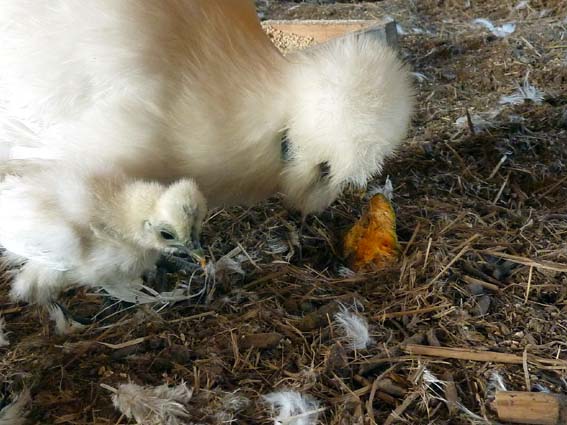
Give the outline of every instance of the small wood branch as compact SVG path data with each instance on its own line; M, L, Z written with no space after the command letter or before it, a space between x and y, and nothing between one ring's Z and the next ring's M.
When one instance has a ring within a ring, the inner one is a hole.
M537 269L541 269L553 271L558 272L567 272L567 264L558 263L544 260L535 260L528 258L509 254L492 250L485 250L481 252L497 257L504 259L517 264L533 267Z
M513 364L523 364L523 356L505 353L462 348L438 347L409 344L403 347L404 351L409 354L443 358L485 362ZM529 362L538 363L544 365L548 365L560 369L567 369L567 361L557 359L549 359L534 357L528 357Z
M450 304L443 304L439 305L431 306L418 309L410 310L395 312L387 312L374 316L374 319L382 320L401 317L408 316L413 316L421 314L429 313L434 312L445 309L451 306Z
M492 406L496 411L501 421L523 424L542 425L562 425L567 423L567 401L566 397L558 394L525 392L497 392Z

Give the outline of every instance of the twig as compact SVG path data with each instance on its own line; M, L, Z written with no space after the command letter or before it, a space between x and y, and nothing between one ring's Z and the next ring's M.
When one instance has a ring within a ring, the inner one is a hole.
M420 223L418 223L412 235L403 252L402 257L405 257L407 254L410 248L414 242L420 229Z
M474 361L511 364L515 364L522 365L524 361L523 356L520 356L512 354L463 348L443 347L437 347L409 344L402 348L407 353L412 355L425 356ZM551 365L563 369L567 369L567 361L558 359L548 359L536 357L531 357L531 362L547 365Z
M426 251L423 267L423 271L425 271L427 266L430 252L432 244L432 238L429 238L428 245Z
M522 365L524 373L525 380L526 390L529 391L531 387L531 383L530 379L528 361L528 357L527 348L525 348L523 353L522 360Z
M508 173L505 180L501 186L496 196L492 202L492 205L496 205L500 198L503 192L509 181L511 173Z
M438 273L430 282L430 284L433 284L457 261L471 248L468 244L467 246L463 247L459 253Z
M215 315L218 313L215 311L210 311L206 312L190 316L183 317L178 319L170 320L167 321L168 324L172 324L187 321L201 318Z
M472 120L469 109L467 107L466 112L467 123L469 128L469 129L472 135L476 135L476 132L473 121Z
M476 285L474 284L479 285L485 288L495 292L500 292L501 288L497 285L465 275L465 276L462 277L463 281L469 284Z
M440 305L432 306L419 309L410 310L404 311L394 312L379 314L373 318L377 320L382 320L392 318L408 316L412 316L420 314L428 313L436 311L441 310L447 307L450 307L450 304L442 304Z
M524 304L528 304L527 303L529 299L529 295L531 290L531 286L533 271L534 266L531 266L529 270L527 285L525 295Z
M407 396L404 400L402 404L401 404L393 411L391 413L388 417L384 423L384 425L392 425L395 421L399 420L401 416L405 411L415 400L419 396L419 392L415 391Z
M97 342L100 344L110 348L116 350L129 347L140 344L146 340L146 337L142 337L136 339L119 344L114 344L102 342Z
M554 271L559 272L567 272L567 265L543 260L533 260L529 258L517 256L496 251L490 250L485 250L481 252L519 264L533 267L537 269L542 269Z

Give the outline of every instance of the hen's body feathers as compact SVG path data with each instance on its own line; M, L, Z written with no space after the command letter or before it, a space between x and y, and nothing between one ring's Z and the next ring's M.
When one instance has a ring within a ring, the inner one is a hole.
M0 16L0 157L7 159L60 159L74 164L86 161L113 164L130 176L169 182L188 175L196 180L211 205L252 204L281 191L291 205L307 213L324 209L348 184L363 184L381 169L384 158L393 151L405 135L413 105L409 73L388 47L371 38L349 37L284 59L263 33L251 0L164 0L144 3L137 0L54 0L50 1L20 0L1 5Z

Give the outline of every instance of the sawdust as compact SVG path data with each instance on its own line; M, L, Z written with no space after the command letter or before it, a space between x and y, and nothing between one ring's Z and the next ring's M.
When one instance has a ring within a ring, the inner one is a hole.
M270 39L274 44L284 55L294 50L300 50L306 48L315 44L315 41L313 37L307 37L291 33L283 32L266 24L263 24L263 28L268 35Z

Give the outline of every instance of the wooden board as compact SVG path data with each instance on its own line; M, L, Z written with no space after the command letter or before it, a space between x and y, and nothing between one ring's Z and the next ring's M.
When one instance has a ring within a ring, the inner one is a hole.
M543 425L565 425L565 398L558 394L530 392L497 392L495 398L493 405L496 409L500 420L520 424Z
M375 20L267 20L262 23L280 31L286 33L294 34L300 36L313 38L318 44L349 33L363 33L372 34L384 39L393 47L398 48L398 39L397 26L394 21L386 22Z

